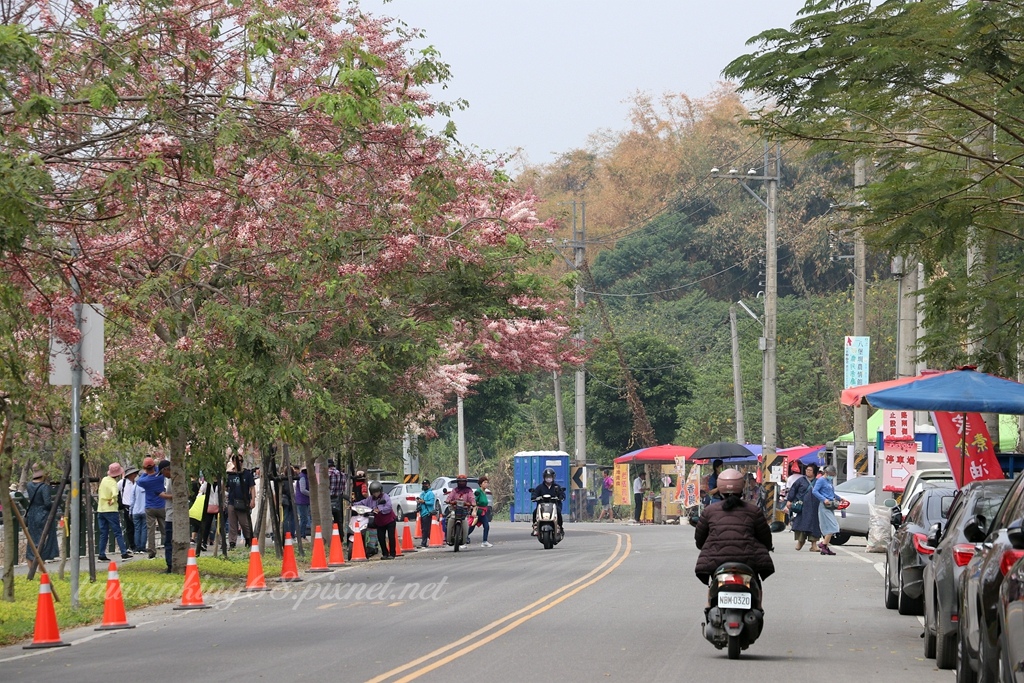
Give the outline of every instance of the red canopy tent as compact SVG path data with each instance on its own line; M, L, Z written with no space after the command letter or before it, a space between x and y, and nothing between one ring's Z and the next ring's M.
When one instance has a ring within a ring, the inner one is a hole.
M845 389L841 392L841 405L852 406L867 405L864 397L875 392L946 374L953 371L925 370L921 374L914 376L901 378L852 387Z
M615 458L614 463L619 464L673 464L676 457L688 458L695 452L697 448L667 444L659 446L640 449Z

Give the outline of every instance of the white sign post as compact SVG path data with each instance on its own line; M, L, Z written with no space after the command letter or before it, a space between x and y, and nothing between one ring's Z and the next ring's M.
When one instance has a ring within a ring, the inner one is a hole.
M94 304L83 304L81 310L81 384L92 385L102 380L104 376L104 309L102 305ZM51 337L50 345L49 384L63 386L72 386L72 372L74 365L75 347L55 337Z

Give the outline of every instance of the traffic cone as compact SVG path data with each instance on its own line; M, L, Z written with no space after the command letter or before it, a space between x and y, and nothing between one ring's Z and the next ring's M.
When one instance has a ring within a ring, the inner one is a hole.
M349 560L352 562L363 561L367 561L364 544L361 532L354 532L351 553Z
M37 604L37 609L33 642L22 649L32 649L70 646L70 643L64 643L61 639L57 623L51 586L48 574L43 572L40 577L40 583Z
M343 545L338 526L335 522L333 525L328 564L329 567L337 567L345 564Z
M413 532L413 540L421 540L421 516L418 512L416 518L414 525ZM404 537L403 540L404 543Z
M399 539L398 534L396 534L393 551L394 553L393 557L402 557L403 553L402 548L402 544Z
M175 610L202 609L207 609L211 607L204 604L199 573L194 548L189 548L182 596L180 605L173 608Z
M258 542L257 538L253 538L251 542L247 580L242 592L260 592L270 590L266 584Z
M442 532L439 520L433 518L432 522L429 541L429 547L434 548L441 547L444 545L443 541Z
M403 526L403 529L401 543L399 544L400 548L403 553L411 552L415 552L416 550L408 523L407 521Z
M327 566L326 554L320 525L315 527L311 566L307 571L318 573L329 572L334 571Z
M281 575L279 580L283 582L298 582L303 580L299 575L294 552L292 536L290 532L286 532L285 536L283 556Z
M110 562L108 568L108 578L105 597L102 625L96 629L98 631L136 628L127 622L126 615L116 562Z

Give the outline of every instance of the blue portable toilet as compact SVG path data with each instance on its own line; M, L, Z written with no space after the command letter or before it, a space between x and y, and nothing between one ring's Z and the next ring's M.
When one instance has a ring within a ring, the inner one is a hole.
M525 451L514 454L514 477L515 481L514 502L514 521L531 522L534 507L529 489L542 483L542 474L545 468L552 468L555 473L555 481L566 490L566 498L562 503L562 514L566 517L569 513L569 500L570 482L569 455L562 451Z

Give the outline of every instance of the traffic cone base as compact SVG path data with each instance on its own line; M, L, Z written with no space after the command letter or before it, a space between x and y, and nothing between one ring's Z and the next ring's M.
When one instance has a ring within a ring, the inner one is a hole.
M333 525L328 564L329 567L338 567L344 565L345 561L344 554L344 550L338 526L335 522Z
M244 592L261 592L270 590L266 584L258 542L255 538L251 541L249 564L246 585L242 590Z
M283 556L281 575L278 581L285 582L299 582L303 581L298 572L294 551L292 536L290 532L286 532L285 536Z
M203 598L199 573L194 548L189 548L183 589L181 603L172 609L177 610L208 609L211 607L204 603Z
M351 562L367 561L364 544L361 532L353 532L353 540L350 558L349 558Z
M37 609L33 641L31 644L23 646L23 649L34 649L70 646L70 643L66 643L61 640L57 623L51 585L48 574L43 572L40 577L40 584L37 602Z
M314 573L322 573L334 571L327 565L326 554L322 534L321 527L316 525L315 529L311 565L307 571Z
M416 551L416 548L413 542L413 537L410 530L408 522L404 522L401 543L399 544L400 548L403 553L411 553Z
M107 582L102 625L96 628L97 631L126 629L136 628L134 625L130 625L127 621L117 567L115 562L110 562L108 569L108 582Z

